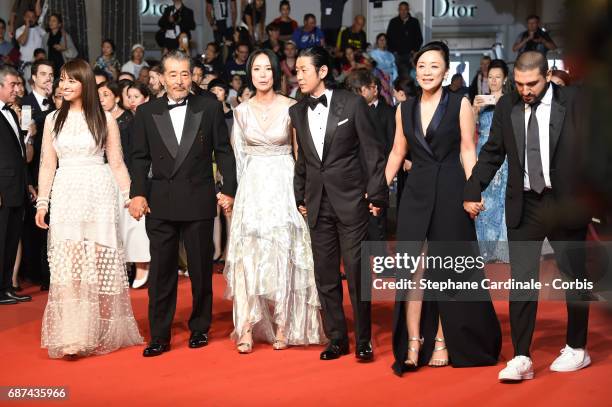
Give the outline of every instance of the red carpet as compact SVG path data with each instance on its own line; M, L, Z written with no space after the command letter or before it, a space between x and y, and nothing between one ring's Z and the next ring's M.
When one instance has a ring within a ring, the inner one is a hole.
M592 306L589 337L589 349L594 364L576 373L552 373L547 368L564 344L565 330L565 309L563 303L541 303L533 346L536 379L519 384L501 384L497 382L497 373L512 354L509 333L507 302L495 303L504 333L504 343L501 362L495 367L459 369L449 367L438 369L425 367L400 379L391 373L391 303L374 303L373 339L377 358L372 364L357 364L352 354L335 361L324 362L317 359L322 347L294 348L274 352L268 344L256 344L253 354L239 355L228 337L232 329L231 302L221 298L226 284L218 273L214 277L215 290L214 319L210 346L196 350L186 347L189 334L186 322L190 311L190 287L187 278L180 278L179 297L171 351L159 357L146 359L141 356L142 347L132 347L107 355L71 361L48 359L46 351L40 348L40 325L47 294L31 288L24 291L34 296L33 302L1 307L0 312L0 359L2 363L1 386L68 386L70 399L53 404L70 405L139 405L158 406L194 404L208 406L233 405L398 405L516 405L521 402L530 405L607 405L612 394L610 379L612 372L610 314L600 303ZM146 290L132 291L133 308L143 335L148 336ZM348 316L351 309L346 302ZM4 405L16 404L0 401Z

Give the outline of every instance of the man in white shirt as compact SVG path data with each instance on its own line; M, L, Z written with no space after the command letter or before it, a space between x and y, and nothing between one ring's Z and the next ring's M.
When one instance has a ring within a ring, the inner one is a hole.
M17 116L8 105L16 101L16 88L18 84L18 73L12 68L7 66L0 69L0 210L0 305L8 305L31 300L30 296L16 294L12 286L12 274L17 252L18 243L22 235L24 206L26 205L27 190L27 171L25 157L25 150Z
M39 48L43 48L43 38L46 33L44 29L36 24L36 19L34 11L28 9L24 14L24 25L20 27L16 30L16 37L20 47L21 59L24 62L32 62L34 59L34 51Z
M503 96L497 103L489 138L480 153L464 191L464 208L473 218L483 209L480 192L487 187L506 158L508 163L508 174L505 211L510 254L511 279L522 283L539 280L541 250L544 239L548 238L555 252L558 267L563 277L571 281L583 281L586 277L584 243L592 211L586 204L583 188L585 180L578 154L584 134L576 89L571 87L558 87L550 82L551 73L544 55L536 51L527 51L520 55L514 66L514 78L517 91ZM518 381L534 378L534 372L530 349L535 326L539 293L537 289L512 289L510 293L510 326L515 355L498 374L499 381ZM567 308L566 344L549 369L556 372L578 371L592 362L586 349L587 339L590 292L585 289L567 289L565 293Z

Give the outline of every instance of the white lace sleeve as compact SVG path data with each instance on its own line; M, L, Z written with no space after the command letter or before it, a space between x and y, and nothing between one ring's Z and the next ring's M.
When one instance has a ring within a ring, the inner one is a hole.
M242 122L240 113L237 111L240 109L234 109L234 119L232 129L231 140L232 148L234 152L236 164L236 172L237 182L239 183L241 178L245 163L245 153L244 149L245 143L245 136Z
M47 115L45 121L42 141L41 145L40 164L38 180L38 191L37 208L41 208L48 209L50 194L57 166L57 154L53 142L54 137L52 132L55 120L54 121L55 114L52 113Z
M106 113L107 123L107 136L105 148L106 155L109 165L118 184L123 198L128 200L130 187L130 179L128 171L123 158L123 154L121 144L120 133L118 125L115 119L108 113Z

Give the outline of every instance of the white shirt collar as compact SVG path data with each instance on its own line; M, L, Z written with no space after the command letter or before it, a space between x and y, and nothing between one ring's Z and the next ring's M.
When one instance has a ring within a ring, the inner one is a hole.
M45 110L45 107L49 108L49 105L45 106L42 103L44 99L49 99L39 94L36 90L32 89L32 92L38 103L41 110Z
M376 99L370 103L370 106L374 106L376 108L378 106L379 100L378 98Z
M548 88L543 98L541 99L541 103L544 104L549 105L552 103L553 91L553 87L552 83L549 82Z

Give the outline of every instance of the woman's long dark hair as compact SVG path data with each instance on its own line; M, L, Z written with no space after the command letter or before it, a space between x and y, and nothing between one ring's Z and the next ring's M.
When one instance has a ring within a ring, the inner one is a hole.
M81 59L74 59L63 65L60 75L64 74L69 78L73 79L81 83L82 89L81 97L82 103L82 108L89 130L93 136L97 146L101 148L105 145L107 133L107 125L105 113L102 108L99 98L93 70L87 62ZM61 107L55 114L55 122L53 132L57 137L64 124L70 109L70 102L64 100Z

